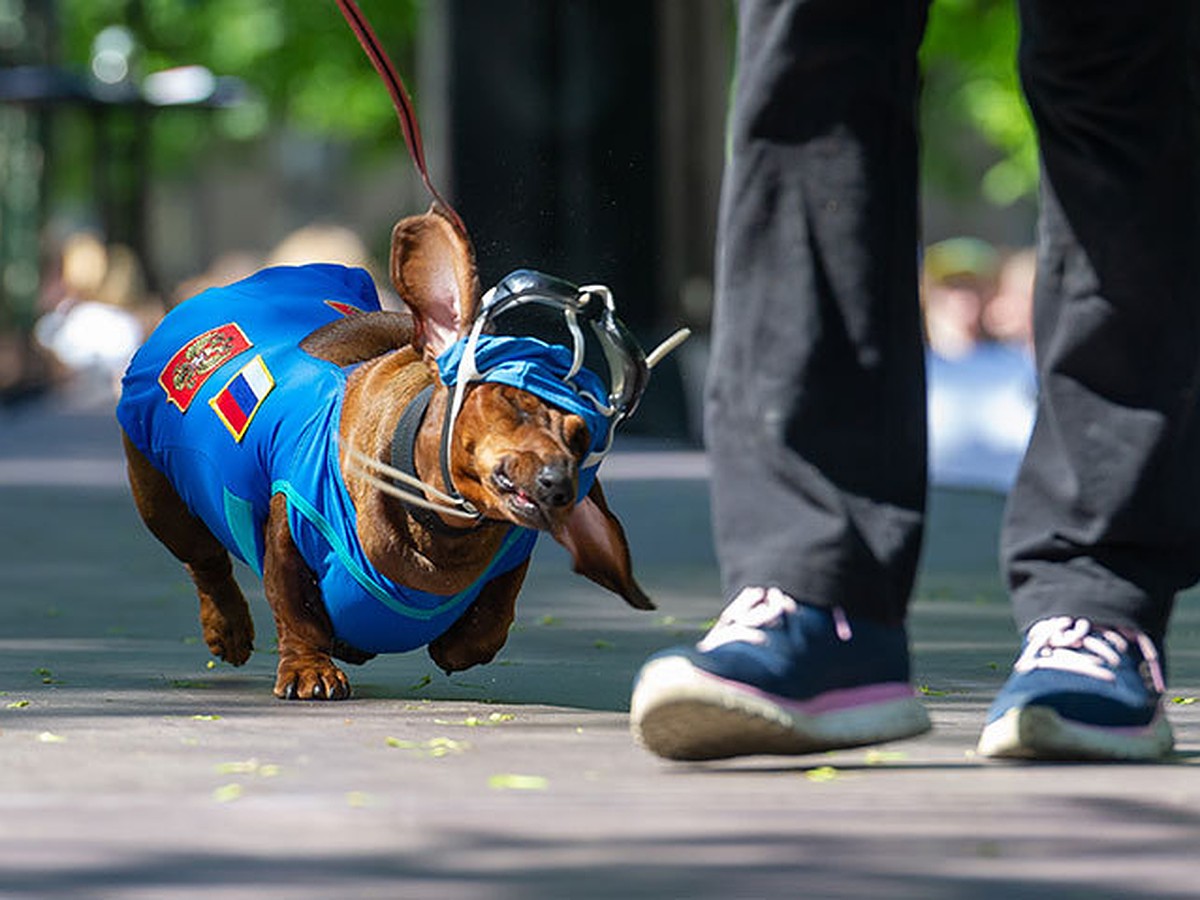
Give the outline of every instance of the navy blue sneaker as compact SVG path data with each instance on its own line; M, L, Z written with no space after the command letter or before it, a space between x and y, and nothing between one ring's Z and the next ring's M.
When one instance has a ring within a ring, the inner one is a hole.
M1173 735L1160 701L1165 688L1162 668L1153 640L1139 632L1098 627L1087 620L1063 616L1041 620L1028 629L1023 650L1007 681L991 707L977 749L986 757L1029 759L1090 760L1154 760L1168 755L1173 747Z
M831 610L800 604L778 589L746 588L729 604L717 623L696 646L667 649L649 658L636 678L631 703L631 727L636 740L656 755L675 760L707 760L754 754L800 754L879 743L918 735L930 729L929 717L910 686L908 649L905 628L848 620L840 609Z

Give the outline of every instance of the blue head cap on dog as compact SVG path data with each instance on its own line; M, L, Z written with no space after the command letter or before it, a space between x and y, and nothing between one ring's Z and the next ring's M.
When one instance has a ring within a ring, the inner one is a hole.
M450 414L457 417L465 387L472 382L502 383L525 390L563 410L581 416L588 427L591 443L580 473L580 497L587 493L597 468L611 446L615 426L634 411L649 377L649 365L639 344L615 316L611 293L603 286L578 287L551 276L527 270L517 270L484 295L478 315L469 333L445 350L437 360L442 381L454 389Z
M591 436L590 453L603 453L607 448L611 420L596 399L606 395L606 388L599 376L584 367L572 373L572 353L564 347L530 337L515 337L480 334L473 347L475 377L468 375L464 363L468 350L467 338L460 340L445 351L437 360L443 382L453 387L461 380L505 384L524 390L565 411L583 417Z

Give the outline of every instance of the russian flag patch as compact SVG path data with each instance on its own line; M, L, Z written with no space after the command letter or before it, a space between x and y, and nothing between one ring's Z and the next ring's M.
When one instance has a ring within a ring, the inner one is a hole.
M238 443L242 440L253 418L267 396L275 386L275 382L261 355L257 355L241 369L208 403Z

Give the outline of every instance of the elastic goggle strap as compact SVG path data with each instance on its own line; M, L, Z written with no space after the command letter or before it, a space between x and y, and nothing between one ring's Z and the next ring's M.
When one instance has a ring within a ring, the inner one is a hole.
M463 353L458 365L454 390L451 396L451 402L443 421L442 436L441 464L443 479L448 491L457 499L469 504L461 495L454 483L450 468L450 459L454 426L464 401L466 388L470 382L483 379L476 365L475 351L484 323L483 317L478 317L466 339Z

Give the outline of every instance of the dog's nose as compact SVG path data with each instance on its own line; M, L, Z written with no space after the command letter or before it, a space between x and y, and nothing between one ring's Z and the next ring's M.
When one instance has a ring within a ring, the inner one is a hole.
M557 508L567 506L574 498L574 488L572 467L562 462L546 463L538 472L536 478L537 499L546 506Z

